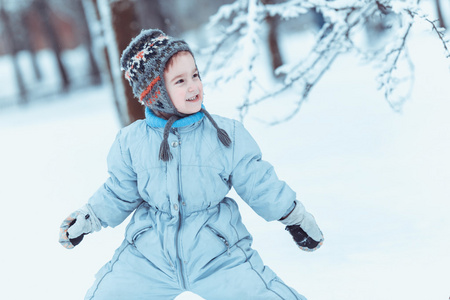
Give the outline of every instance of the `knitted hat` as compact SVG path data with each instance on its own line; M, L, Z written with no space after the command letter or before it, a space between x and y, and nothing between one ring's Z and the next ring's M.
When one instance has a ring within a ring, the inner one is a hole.
M159 158L164 161L169 161L172 157L168 143L169 130L175 121L187 115L177 111L170 98L166 89L164 77L164 70L169 59L178 52L187 51L194 57L194 56L188 45L185 41L167 36L160 29L149 29L147 30L142 30L140 34L134 38L124 51L121 57L121 67L125 72L125 77L132 88L134 96L139 99L140 102L154 111L159 111L171 115L166 124L164 130L163 141L161 144ZM216 129L219 140L227 147L231 146L231 141L226 131L220 128L209 113L203 107L201 110L210 121Z
M166 64L173 55L181 51L188 51L193 55L187 43L182 40L175 39L164 34L161 30L155 29L142 30L139 35L135 37L124 51L121 58L121 67L125 72L125 77L132 88L134 96L138 98L139 102L147 106L154 111L159 111L165 113L182 117L187 115L178 112L169 97L165 86L164 75L164 71Z

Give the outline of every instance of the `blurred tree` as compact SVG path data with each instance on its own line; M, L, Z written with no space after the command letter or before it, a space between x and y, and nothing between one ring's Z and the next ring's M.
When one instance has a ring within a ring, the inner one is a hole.
M439 0L435 0L435 2L436 10L439 22L439 26L442 28L447 28L443 15L442 10L441 1Z
M41 21L48 40L54 53L57 63L58 68L62 82L62 91L68 91L70 84L70 80L66 70L66 68L62 60L62 45L59 34L51 20L51 9L47 1L43 0L33 0L32 7L37 11L40 16Z
M157 0L157 1L136 0L136 6L135 6L139 24L141 29L158 28L165 32L169 33L170 31L168 24L169 24L168 18L165 13L162 9L161 2Z
M121 72L119 62L121 54L133 37L140 33L141 29L152 27L155 28L166 29L165 17L163 15L158 1L142 1L124 0L120 1L104 0L98 0L97 3L102 21L104 35L106 40L107 58L108 64L113 85L116 105L122 125L125 126L137 120L145 117L143 106L134 98L131 88Z
M98 45L98 41L94 42L87 20L82 0L75 0L67 2L56 0L22 0L18 1L0 0L1 9L0 18L2 40L0 40L0 54L10 53L14 70L11 74L17 83L18 91L17 96L13 94L13 99L17 97L21 103L27 102L27 94L33 89L33 99L55 93L64 92L73 87L100 84L105 64L102 60L103 56L98 54L98 46L95 50L94 44ZM67 60L73 58L77 54L81 54L79 58L86 58L80 66L83 70L68 69L65 64L73 62ZM53 67L47 63L47 54L40 51L49 50L55 59L56 70L40 69L44 66ZM14 104L7 99L10 92L6 91L3 104ZM92 31L99 37L97 28L93 26ZM76 52L64 53L77 48Z
M132 37L136 36L140 31L140 27L138 23L135 7L135 1L127 0L120 1L106 0L98 0L97 4L99 9L107 51L107 58L113 86L116 105L121 123L124 126L144 117L144 110L140 104L134 100L133 94L131 88L121 72L120 67L120 55L130 41Z
M271 57L271 62L273 71L275 74L275 70L283 64L283 62L279 47L278 34L278 25L280 21L279 16L273 16L267 15L265 19L269 27L268 32L268 41L269 53ZM273 4L276 2L273 0L261 0L262 4L266 5L267 4Z
M0 3L0 18L3 24L6 38L7 39L6 43L12 56L12 61L15 75L17 84L19 91L20 97L20 101L19 103L23 104L27 103L27 90L24 82L23 75L20 68L18 60L18 53L20 49L16 36L13 29L15 26L12 24L10 16L6 11L4 5L4 1L2 0Z
M186 32L197 29L208 22L209 17L214 14L221 5L228 4L234 1L232 0L188 0L190 1L182 0L159 0L162 14L164 17L164 21L166 25L165 32L170 35L175 36L181 36ZM146 2L152 3L155 1L147 1Z
M30 55L34 76L36 80L41 81L42 77L42 73L37 60L36 54L37 50L34 42L31 35L32 31L33 24L30 18L30 13L25 10L21 10L19 13L21 20L22 27L19 35L23 37L23 41L21 44L22 48L30 53Z
M88 54L90 74L91 84L96 85L101 83L101 78L100 74L99 65L95 57L94 52L91 33L89 29L88 21L87 20L86 13L81 0L72 0L71 2L74 7L79 25L77 27L80 38L85 47Z

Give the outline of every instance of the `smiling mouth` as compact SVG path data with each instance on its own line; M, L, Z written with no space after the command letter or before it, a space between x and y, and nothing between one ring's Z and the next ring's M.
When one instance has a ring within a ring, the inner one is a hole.
M198 94L192 97L185 100L188 101L193 102L198 100L199 99L199 95Z

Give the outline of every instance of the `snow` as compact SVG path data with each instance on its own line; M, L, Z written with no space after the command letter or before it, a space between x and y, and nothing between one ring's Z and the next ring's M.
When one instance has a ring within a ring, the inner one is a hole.
M320 300L337 299L359 300L364 299L398 300L447 299L450 295L449 277L450 219L450 156L450 117L450 74L439 42L428 34L416 34L410 45L410 53L415 64L416 79L412 99L406 102L401 113L394 113L376 88L376 72L367 66L361 65L350 55L341 56L316 87L298 115L286 123L272 127L257 121L282 108L289 109L289 102L268 103L250 113L244 123L261 147L265 159L274 165L278 175L297 191L299 198L316 218L325 236L325 243L318 252L306 253L296 248L289 235L278 222L267 223L238 199L244 222L254 237L254 245L266 263L287 283L310 299ZM0 299L82 299L99 268L110 259L122 240L126 221L118 227L87 236L81 245L70 251L58 245L59 224L68 214L84 204L107 177L106 155L119 128L119 124L109 86L104 86L74 92L42 101L36 101L25 107L12 107L0 110L0 135L2 139L0 150L0 198L4 204L0 224L3 239ZM222 90L205 88L205 104L210 112L232 117L238 117L239 90L225 85ZM201 298L185 292L176 300Z

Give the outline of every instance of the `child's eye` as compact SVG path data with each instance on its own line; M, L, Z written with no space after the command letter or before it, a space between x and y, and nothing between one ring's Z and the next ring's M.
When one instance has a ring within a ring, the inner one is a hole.
M180 84L184 82L184 80L183 79L179 79L179 80L174 83L176 84Z
M199 74L198 73L194 73L193 76L193 78L198 78L199 76Z

